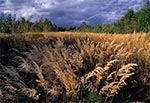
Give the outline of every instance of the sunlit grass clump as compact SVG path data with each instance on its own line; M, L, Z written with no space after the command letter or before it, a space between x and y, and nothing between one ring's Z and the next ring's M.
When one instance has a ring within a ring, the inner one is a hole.
M149 34L123 34L125 35L117 34L104 34L82 33L72 33L68 32L56 33L31 33L12 35L1 35L0 38L0 81L0 101L3 102L21 102L25 100L28 102L36 102L55 103L60 102L69 103L73 102L80 103L92 103L99 102L97 103L122 102L143 101L147 102L150 101L150 87L149 83L150 75L149 77L150 67L150 39Z

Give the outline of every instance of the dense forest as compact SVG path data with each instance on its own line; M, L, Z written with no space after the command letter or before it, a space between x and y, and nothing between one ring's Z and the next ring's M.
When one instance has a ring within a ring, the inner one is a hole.
M76 27L68 26L65 27L54 24L48 19L41 19L34 22L33 23L30 19L26 19L22 17L20 19L16 19L16 17L15 15L7 14L9 15L3 14L1 14L0 17L0 32L7 33L14 33L33 32L42 32L61 31L80 31L84 32L109 33L124 33L143 32L149 32L150 30L150 0L146 0L146 2L144 6L140 10L135 12L133 9L129 9L124 15L121 19L113 23L107 24L98 24L91 26L84 22L80 25Z

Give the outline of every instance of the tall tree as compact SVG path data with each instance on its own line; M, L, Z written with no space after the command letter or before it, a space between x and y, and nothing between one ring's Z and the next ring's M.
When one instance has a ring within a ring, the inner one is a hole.
M146 2L144 6L144 9L149 9L150 11L150 0L146 0Z
M43 31L47 32L52 31L54 31L53 28L54 30L52 22L46 18L43 22Z
M121 30L124 34L125 33L131 32L130 33L134 31L133 27L134 25L133 21L135 16L134 17L135 14L133 9L129 9L121 19L119 22L120 22L119 25L120 25L120 29L123 29Z

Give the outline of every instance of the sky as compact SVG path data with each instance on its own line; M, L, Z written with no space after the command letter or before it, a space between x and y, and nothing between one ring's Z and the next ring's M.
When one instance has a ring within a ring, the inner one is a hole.
M27 18L31 18L33 21L38 20L41 18L47 18L53 22L51 23L54 23L60 26L65 26L69 25L74 26L80 25L83 22L85 22L90 25L105 23L111 23L116 21L119 20L128 9L132 9L136 11L142 8L145 0L0 0L0 13L9 14L16 14L17 19L18 18L23 17Z

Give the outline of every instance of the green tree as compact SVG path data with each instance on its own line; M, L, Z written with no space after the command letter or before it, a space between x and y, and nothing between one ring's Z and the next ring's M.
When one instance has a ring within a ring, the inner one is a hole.
M120 22L122 26L121 26L124 34L125 33L130 33L134 32L134 24L136 23L133 22L134 20L135 15L134 17L135 13L134 12L132 9L129 9L125 14L120 21Z
M146 2L143 8L147 10L148 8L150 11L150 0L146 0Z
M54 31L53 25L51 21L46 18L43 22L43 31L47 32L52 31Z
M0 32L4 32L4 25L5 17L3 13L1 14L0 15Z
M146 10L142 10L139 14L139 23L138 21L139 25L139 30L143 32L148 32L149 30L148 26L150 25L150 11Z
M12 33L13 28L13 24L12 20L13 22L13 18L11 14L7 15L6 14L3 21L2 19L2 32L7 33Z
M30 30L31 23L30 20L26 20L26 19L22 17L21 19L20 17L20 19L16 21L15 28L15 32L20 33L25 32L29 32Z
M90 31L91 28L90 27L86 22L82 22L81 25L76 28L77 31L83 31L87 32Z

